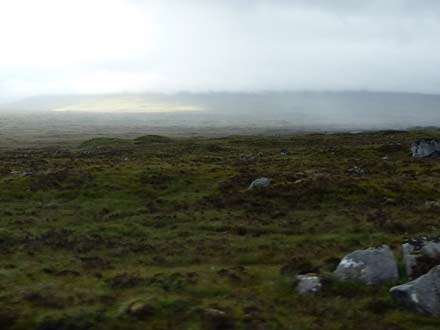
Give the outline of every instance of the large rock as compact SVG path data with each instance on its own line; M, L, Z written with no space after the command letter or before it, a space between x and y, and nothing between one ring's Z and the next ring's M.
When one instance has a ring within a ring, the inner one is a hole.
M321 291L322 286L320 278L316 275L308 274L304 275L297 275L296 278L298 283L297 284L296 290L299 294L303 294L316 293L320 291Z
M391 288L390 293L394 300L399 304L406 308L420 313L437 316L440 316L440 266L437 266L424 275L411 282Z
M369 248L365 250L358 250L349 254L342 259L334 273L334 274L339 280L346 281L359 281L369 285L379 284L389 280L394 280L398 279L398 270L396 261L392 252L388 246L384 245L376 248Z
M403 261L405 265L406 273L409 278L416 278L426 273L435 266L440 264L440 238L414 238L406 240L402 245Z
M267 187L270 185L271 181L271 179L263 177L255 180L251 183L248 189L252 190L253 189L258 188L262 188Z
M412 156L416 158L420 158L434 156L439 156L440 154L440 140L438 139L421 139L413 143L411 147L411 152Z

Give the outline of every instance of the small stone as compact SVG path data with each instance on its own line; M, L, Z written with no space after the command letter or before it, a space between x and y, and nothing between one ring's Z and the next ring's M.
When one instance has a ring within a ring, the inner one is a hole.
M356 166L354 167L349 169L348 172L353 175L359 175L359 176L368 174L368 171L364 169L360 168Z
M255 180L251 183L248 189L251 190L257 188L264 188L269 186L271 182L271 179L263 177Z
M396 200L392 198L385 197L384 200L384 204L392 205L396 203Z
M322 286L320 279L317 275L310 275L306 274L308 275L297 275L296 278L298 282L296 289L296 291L300 294L311 294L319 292L321 290Z
M436 201L426 201L425 203L425 207L426 209L435 210L440 210L440 202Z
M154 314L154 310L153 306L149 303L141 300L137 300L129 304L128 308L127 309L127 314L128 314L139 319L146 319L152 315Z

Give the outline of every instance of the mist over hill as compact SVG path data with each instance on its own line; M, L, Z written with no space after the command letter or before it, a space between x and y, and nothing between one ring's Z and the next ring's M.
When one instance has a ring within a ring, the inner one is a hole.
M57 122L85 119L91 122L107 123L111 126L111 122L136 126L142 125L164 127L211 127L277 127L309 129L403 129L415 126L433 126L440 122L440 95L355 91L357 92L276 92L242 93L223 92L207 93L187 93L166 94L156 93L134 94L79 95L39 96L1 105L0 108L3 115L10 114L23 118L27 116L38 122L35 113L43 113Z

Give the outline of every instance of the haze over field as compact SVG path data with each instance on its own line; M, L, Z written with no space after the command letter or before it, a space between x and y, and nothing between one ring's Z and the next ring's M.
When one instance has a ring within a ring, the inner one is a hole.
M20 111L58 112L67 119L67 113L80 112L148 115L140 120L149 124L195 126L272 126L347 128L400 128L439 123L440 62L440 2L427 0L351 1L262 0L188 1L90 0L5 0L0 3L0 109L9 113Z
M295 132L323 131L327 132L368 130L375 129L406 129L418 126L436 126L440 121L440 96L434 95L401 93L345 92L267 92L263 93L210 93L144 94L78 95L43 96L30 98L0 107L1 136L16 142L37 145L50 139L68 143L98 136L127 137L136 137L146 133L179 136L199 135L210 136L223 136L233 134L283 134Z

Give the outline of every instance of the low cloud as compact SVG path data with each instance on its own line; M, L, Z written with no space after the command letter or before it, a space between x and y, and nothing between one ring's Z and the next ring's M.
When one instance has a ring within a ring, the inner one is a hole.
M267 90L366 90L440 93L440 56L440 2L400 0L379 1L267 0L184 1L98 0L91 1L45 0L3 0L0 5L0 98L55 93L96 93L158 91L244 91Z

